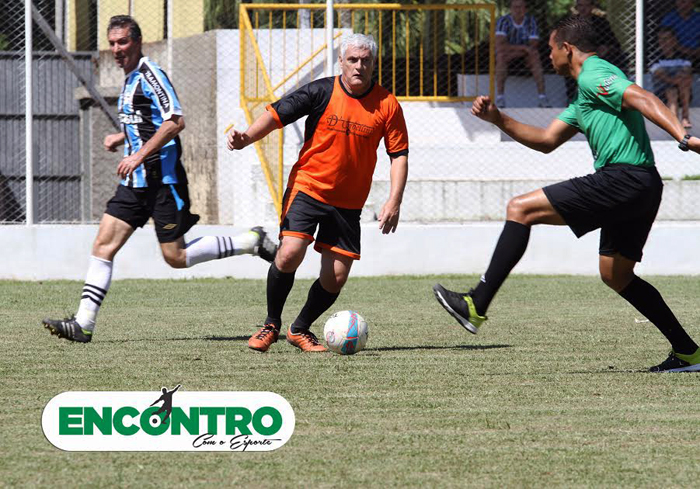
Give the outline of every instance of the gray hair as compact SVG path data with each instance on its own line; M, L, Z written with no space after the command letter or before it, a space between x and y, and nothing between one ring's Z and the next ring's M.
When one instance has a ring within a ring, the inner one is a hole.
M364 48L370 50L373 59L376 59L378 50L377 45L372 35L366 35L358 33L354 33L344 37L340 46L340 56L344 59L347 48L351 46L359 48Z

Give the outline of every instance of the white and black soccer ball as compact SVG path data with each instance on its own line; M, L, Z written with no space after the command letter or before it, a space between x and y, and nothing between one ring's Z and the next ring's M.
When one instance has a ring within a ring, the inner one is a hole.
M328 348L334 352L343 355L352 355L364 349L368 338L368 327L367 323L361 315L353 311L341 311L332 315L326 322L324 328L324 335Z

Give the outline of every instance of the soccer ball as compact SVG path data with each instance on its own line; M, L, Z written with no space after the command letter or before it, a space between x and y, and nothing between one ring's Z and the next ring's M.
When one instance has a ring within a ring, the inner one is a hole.
M324 335L328 348L334 352L343 355L351 355L356 353L365 347L368 337L368 326L366 321L357 312L351 311L341 311L332 315L326 322L324 328Z

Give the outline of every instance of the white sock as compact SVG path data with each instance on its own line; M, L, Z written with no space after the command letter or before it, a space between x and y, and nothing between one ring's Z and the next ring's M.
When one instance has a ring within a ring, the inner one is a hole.
M113 266L113 262L109 261L93 256L91 256L84 286L82 292L79 309L76 315L76 320L81 327L88 330L93 331L95 326L96 317L98 312L110 286Z
M544 93L540 93L539 92L538 97L542 99L547 98L547 95Z
M186 266L190 267L203 262L244 254L252 254L259 237L257 233L251 231L247 231L239 235L233 237L223 236L206 236L198 238L186 244Z

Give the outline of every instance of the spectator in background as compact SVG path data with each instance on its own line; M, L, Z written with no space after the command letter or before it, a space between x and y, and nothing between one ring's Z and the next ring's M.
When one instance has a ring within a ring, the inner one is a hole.
M627 58L623 52L621 46L614 33L608 20L605 18L606 12L597 7L593 0L577 0L573 9L574 14L590 20L597 34L600 44L597 49L598 56L615 65L622 70L625 71L627 67Z
M627 71L627 58L608 21L605 17L606 13L597 6L593 0L576 0L575 4L571 9L572 14L590 20L600 44L597 48L597 53L599 57L613 64L625 72ZM566 78L566 83L567 97L570 103L573 100L576 89L576 82L571 78Z
M700 58L700 13L694 11L694 4L693 0L675 0L676 9L667 14L662 20L661 26L672 28L678 41L678 45L677 49L681 55L694 62Z
M498 19L496 27L496 72L497 90L496 105L501 108L505 107L505 97L504 93L505 81L508 75L509 62L519 59L524 59L536 82L537 86L540 107L551 107L545 92L545 85L542 66L538 48L539 40L539 32L536 20L532 15L526 14L527 9L525 0L510 0L510 13Z
M688 129L692 127L689 115L689 107L691 98L692 74L692 62L681 55L678 50L678 42L673 29L669 27L662 27L658 34L658 41L660 52L659 58L651 65L650 70L652 74L654 93L667 104L670 109L677 117L680 99L681 116L680 120L684 128Z

